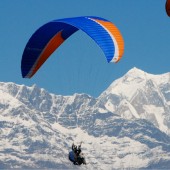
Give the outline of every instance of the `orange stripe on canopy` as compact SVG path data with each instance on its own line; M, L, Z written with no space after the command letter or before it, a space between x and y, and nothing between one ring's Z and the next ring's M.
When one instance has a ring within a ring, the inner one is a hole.
M53 35L53 37L48 43L40 55L37 61L33 67L33 69L30 77L32 77L37 71L41 66L48 58L56 49L57 48L64 42L64 40L61 35L61 32L63 31L58 32L54 37Z
M117 62L122 58L124 51L124 43L123 38L120 32L116 26L112 23L108 21L104 21L96 19L94 20L96 21L100 24L107 30L110 32L115 39L118 45L119 55L120 56L116 56L119 58L115 61Z

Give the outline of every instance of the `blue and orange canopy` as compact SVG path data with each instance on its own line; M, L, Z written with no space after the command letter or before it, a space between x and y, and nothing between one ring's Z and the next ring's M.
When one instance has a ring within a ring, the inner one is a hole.
M68 38L74 33L79 30L83 31L93 39L100 47L103 51L105 55L108 62L118 62L121 58L123 54L124 50L124 42L120 32L114 24L107 20L102 18L91 16L86 16L84 17L79 17L60 19L49 22L41 27L32 35L25 48L23 53L21 65L22 75L25 78L31 78L38 70L53 52Z

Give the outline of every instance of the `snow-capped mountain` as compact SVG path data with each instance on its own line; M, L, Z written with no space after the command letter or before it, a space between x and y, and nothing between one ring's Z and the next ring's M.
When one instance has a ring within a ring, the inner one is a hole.
M81 167L81 169L95 169L132 168L152 169L157 168L166 168L170 167L170 138L169 134L170 130L170 88L169 73L161 75L152 75L144 72L136 68L134 68L121 78L113 82L108 89L101 94L98 98L94 98L86 94L75 94L72 96L64 96L52 94L43 89L38 88L36 85L29 87L12 83L0 83L0 139L0 168L44 168L71 169L80 168L71 163L68 159L68 153L74 140L75 144L83 140L82 149L86 157L87 165Z
M126 119L144 119L148 120L161 130L170 135L170 73L159 75L155 75L149 74L143 71L136 68L133 68L125 75L121 78L113 82L107 90L103 92L99 98L108 110L118 114L122 117Z

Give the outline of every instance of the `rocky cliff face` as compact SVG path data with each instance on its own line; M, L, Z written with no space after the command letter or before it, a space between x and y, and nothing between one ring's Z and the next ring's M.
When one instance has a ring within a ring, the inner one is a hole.
M83 141L82 148L88 163L86 166L81 166L82 169L91 168L103 169L110 168L166 168L170 167L170 108L170 88L169 73L161 75L152 75L144 72L136 68L134 68L121 78L113 82L98 98L94 98L86 94L75 94L72 96L63 96L48 93L46 90L38 88L36 85L29 87L12 83L0 83L0 135L1 139L0 144L0 168L55 168L66 169L77 168L68 159L68 153L73 142L78 142Z

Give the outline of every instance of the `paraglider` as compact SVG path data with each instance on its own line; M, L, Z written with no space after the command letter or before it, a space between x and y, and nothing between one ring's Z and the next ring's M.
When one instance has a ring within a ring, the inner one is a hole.
M69 159L72 163L73 162L74 165L77 165L86 164L86 161L84 155L81 150L81 144L77 147L73 142L72 147L72 151L69 152Z
M170 0L167 0L165 6L166 12L169 17L170 17Z
M123 38L119 30L114 24L107 20L103 18L92 16L86 16L80 17L69 18L54 20L45 24L36 31L31 37L26 45L22 56L21 67L22 74L23 78L31 78L39 69L52 53L68 38L77 31L80 30L84 31L88 35L97 43L104 53L108 62L113 62L117 63L122 57L124 50L124 43Z

